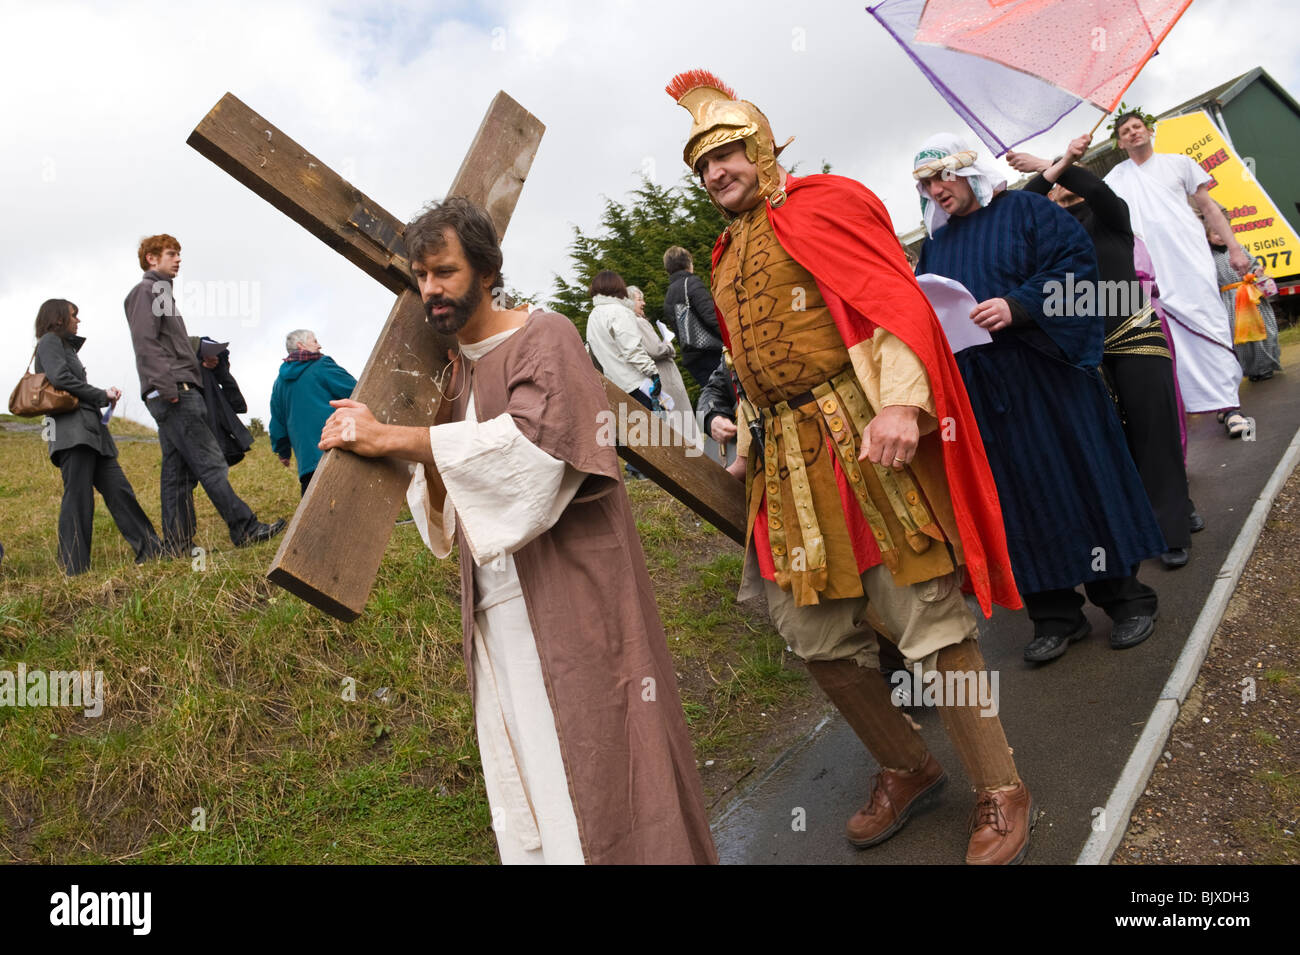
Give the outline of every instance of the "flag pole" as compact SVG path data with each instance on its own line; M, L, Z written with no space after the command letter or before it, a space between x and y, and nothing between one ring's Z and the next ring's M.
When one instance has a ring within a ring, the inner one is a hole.
M1101 124L1119 104L1127 90L1157 51L1159 46L1191 4L1191 0L1188 0L1166 26L1152 45L1138 67L1129 80L1113 100L1109 109L1105 111L1092 130L1089 135L1094 135Z
M1100 126L1112 113L1108 110L1103 112L1101 116L1088 135L1090 138L1094 136Z

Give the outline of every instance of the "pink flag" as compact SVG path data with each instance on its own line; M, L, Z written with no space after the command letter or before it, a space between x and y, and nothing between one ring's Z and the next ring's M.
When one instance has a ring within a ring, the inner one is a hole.
M1121 97L1192 0L990 0L927 0L914 39L917 43L941 45L949 49L974 54L1040 78L1110 113L1119 104Z

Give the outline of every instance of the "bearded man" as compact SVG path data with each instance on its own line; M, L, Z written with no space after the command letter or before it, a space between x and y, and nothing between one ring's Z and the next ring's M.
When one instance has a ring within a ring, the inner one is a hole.
M563 316L526 307L496 309L492 294L502 287L500 247L490 217L463 197L433 205L408 226L403 236L430 323L442 334L455 334L460 348L433 427L384 426L359 402L338 399L322 433L321 449L340 447L365 456L392 456L414 462L408 501L422 537L437 557L446 557L455 538L460 552L464 652L488 797L503 863L716 863L698 776L664 635L614 448L598 442L598 414L608 410L605 392L574 326Z
M847 836L856 847L871 847L893 836L946 776L909 719L893 703L880 670L876 626L928 673L984 676L975 620L963 598L957 577L963 568L986 616L994 602L1018 607L996 495L970 407L935 315L914 280L882 203L859 183L833 175L791 176L776 162L779 151L765 116L709 72L692 71L675 77L666 90L693 118L683 157L730 223L713 248L712 290L727 350L740 386L737 459L729 470L745 480L748 504L746 556L740 599L765 593L774 624L880 765L866 804L847 822ZM1027 850L1034 809L996 715L982 715L973 700L944 699L941 718L978 794L966 861L975 864L1017 863Z

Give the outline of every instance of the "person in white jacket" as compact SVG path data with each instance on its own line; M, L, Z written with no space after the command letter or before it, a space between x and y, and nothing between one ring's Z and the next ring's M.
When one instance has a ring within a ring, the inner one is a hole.
M657 411L661 389L659 373L654 361L645 349L623 278L613 270L603 270L594 277L590 290L594 306L588 318L586 333L587 342L595 359L605 376L648 408Z

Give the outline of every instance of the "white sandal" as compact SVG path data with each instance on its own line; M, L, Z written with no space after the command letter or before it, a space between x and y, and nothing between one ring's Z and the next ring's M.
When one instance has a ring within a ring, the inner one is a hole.
M1248 431L1250 426L1248 420L1236 410L1227 414L1224 420L1224 425L1228 435L1231 438L1238 438Z

